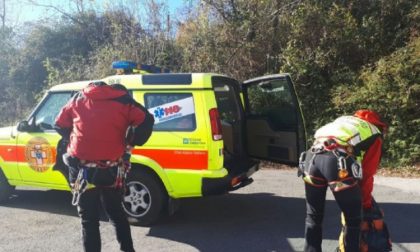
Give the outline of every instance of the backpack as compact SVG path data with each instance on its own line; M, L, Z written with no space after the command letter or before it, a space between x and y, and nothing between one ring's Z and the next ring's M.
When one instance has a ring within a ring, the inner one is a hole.
M360 229L361 229L360 252L387 252L392 251L392 243L390 238L390 234L387 226L383 219L384 216L382 211L374 199L372 199L372 208L367 211L363 211L363 217ZM343 214L341 220L343 225L343 229L340 235L339 240L339 247L337 248L337 252L345 252L344 245L344 235L343 231L345 226L344 216Z

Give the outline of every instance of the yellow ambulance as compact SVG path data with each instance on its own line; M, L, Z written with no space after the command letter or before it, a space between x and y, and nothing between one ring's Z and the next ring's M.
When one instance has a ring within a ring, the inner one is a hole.
M246 186L252 182L251 175L259 169L260 160L268 160L273 162L293 165L298 162L298 155L306 146L304 122L292 81L288 74L280 74L265 76L242 82L226 76L212 73L162 73L144 74L143 71L158 72L163 70L127 62L116 62L113 67L124 70L120 74L107 77L101 80L109 84L119 83L127 87L131 95L154 115L155 123L151 137L145 145L135 148L131 157L132 167L126 182L126 189L122 204L132 224L148 225L159 219L163 214L173 210L177 199L189 197L200 197L208 195L221 194ZM86 86L90 81L84 81L57 85L51 88L29 116L15 126L0 128L0 201L7 200L17 186L41 187L57 190L70 190L65 174L66 168L56 164L56 146L60 138L54 129L55 118L63 105L77 92ZM133 67L142 68L140 73L133 73Z

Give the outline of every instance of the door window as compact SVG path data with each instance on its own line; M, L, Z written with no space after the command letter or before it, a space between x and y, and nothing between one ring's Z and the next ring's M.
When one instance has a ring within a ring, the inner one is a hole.
M72 93L70 92L62 92L58 93L50 93L44 100L36 111L32 117L36 119L35 120L36 125L42 124L45 129L52 129L55 123L55 119L63 106L66 104L71 97Z
M263 117L267 118L274 130L285 129L295 129L297 124L296 107L293 96L292 97L293 92L288 84L287 79L278 79L266 81L263 81L257 85L250 85L247 90L248 100L248 112L250 116Z
M196 128L196 121L194 101L193 97L191 93L179 93L175 94L157 93L147 93L145 96L145 105L149 112L154 116L155 122L153 130L160 131L194 131Z

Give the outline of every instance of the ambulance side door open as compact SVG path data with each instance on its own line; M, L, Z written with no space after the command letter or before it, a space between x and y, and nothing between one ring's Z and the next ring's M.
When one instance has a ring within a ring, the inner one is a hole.
M257 78L245 81L242 86L246 117L246 138L248 154L252 157L264 160L272 161L277 163L297 165L300 153L306 149L306 140L304 122L294 87L289 75L285 74L277 74Z

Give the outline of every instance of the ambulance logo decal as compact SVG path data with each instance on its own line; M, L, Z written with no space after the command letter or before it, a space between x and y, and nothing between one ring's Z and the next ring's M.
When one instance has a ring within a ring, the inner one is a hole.
M50 145L47 140L41 137L33 137L28 143L25 148L25 158L29 165L34 171L39 172L45 172L52 164L52 150Z
M187 98L186 98L167 103L161 105L156 107L150 108L148 110L150 113L154 115L155 123L156 124L157 124L175 119L189 115L193 114L195 113L194 108L194 106L193 97L189 97Z

